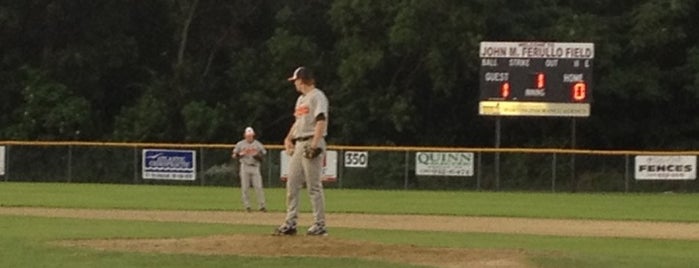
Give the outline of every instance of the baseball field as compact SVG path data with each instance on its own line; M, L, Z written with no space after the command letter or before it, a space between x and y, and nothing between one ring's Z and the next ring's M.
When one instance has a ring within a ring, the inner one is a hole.
M0 182L0 267L336 267L693 267L699 262L699 196L694 194L659 193L655 194L511 193L449 191L393 191L328 189L326 195L330 236L325 237L271 237L272 230L283 220L284 189L266 189L269 213L241 211L238 188L134 185L28 183ZM301 228L307 227L311 220L309 203L306 197L302 202Z

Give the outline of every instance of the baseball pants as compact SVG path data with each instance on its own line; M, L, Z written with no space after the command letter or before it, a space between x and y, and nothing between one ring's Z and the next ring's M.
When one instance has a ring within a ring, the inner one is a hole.
M312 159L308 159L303 156L304 146L310 145L310 140L297 142L289 163L289 172L286 185L287 195L287 211L286 222L293 223L297 222L299 207L299 193L305 182L306 183L311 204L315 223L325 223L325 215L324 211L325 205L323 186L321 181L322 171L322 162L324 158L325 152L318 156ZM325 141L321 140L319 144L319 148L325 148Z
M241 191L242 193L241 199L246 209L247 208L251 208L248 194L251 183L255 190L258 203L260 208L264 208L266 204L265 203L265 198L263 189L262 178L260 172L259 165L255 165L253 166L245 164L241 164L240 167Z

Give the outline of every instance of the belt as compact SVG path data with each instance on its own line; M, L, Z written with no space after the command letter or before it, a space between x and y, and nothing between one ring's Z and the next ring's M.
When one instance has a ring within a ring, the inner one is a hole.
M295 142L300 142L309 140L313 138L313 136L307 136L303 137L300 137L292 139L292 142L297 143Z

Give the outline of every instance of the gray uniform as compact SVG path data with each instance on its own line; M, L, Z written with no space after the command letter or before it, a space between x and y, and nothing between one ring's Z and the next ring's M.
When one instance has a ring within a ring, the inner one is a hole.
M263 144L256 140L249 142L246 140L241 140L236 145L233 151L233 154L239 156L240 168L239 176L240 174L242 196L241 198L245 208L250 208L248 193L249 188L251 183L255 190L260 210L266 206L260 170L261 163L255 156L260 157L265 155L266 151Z
M324 226L325 222L323 185L321 181L322 171L322 163L325 153L312 159L308 159L303 156L304 146L310 146L315 128L316 123L316 119L319 115L323 114L327 123L329 118L328 111L328 100L324 93L318 89L313 89L304 95L300 95L296 103L294 117L295 115L294 131L292 135L295 140L295 147L289 163L288 178L286 187L287 191L287 211L286 222L295 224L298 218L299 192L305 182L307 186L312 207L315 223ZM321 139L316 146L325 152L326 146L325 140ZM324 137L327 133L327 124L326 129L322 132Z

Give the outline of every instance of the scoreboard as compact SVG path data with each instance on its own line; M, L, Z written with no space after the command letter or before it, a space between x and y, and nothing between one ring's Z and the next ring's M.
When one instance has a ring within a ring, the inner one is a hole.
M571 117L588 117L590 113L590 104L592 100L592 71L594 55L594 43L528 42L480 42L480 91L479 114L489 116L548 116Z

